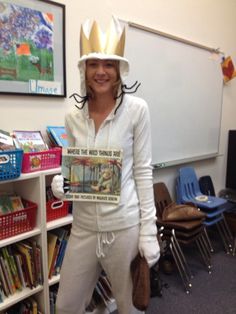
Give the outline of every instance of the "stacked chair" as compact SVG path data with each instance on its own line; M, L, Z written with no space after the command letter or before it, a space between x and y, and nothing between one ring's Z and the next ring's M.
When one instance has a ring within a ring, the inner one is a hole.
M233 243L234 241L233 250L233 255L235 255L236 247L236 203L225 197L224 193L219 193L219 196L227 200L227 201L226 205L224 205L226 209L224 212L224 216L226 220L226 225L227 223L229 227L234 237ZM201 192L206 195L216 196L216 195L213 182L210 175L206 175L205 176L201 176L199 179L199 184Z
M199 181L199 184L200 190L204 195L213 196L215 197L216 195L214 185L210 175L206 175L205 176L201 176L198 181ZM236 211L236 203L232 202L224 197L225 196L219 196L222 198L226 200L227 201L224 205L226 213L227 212L231 212Z
M222 198L207 194L203 194L200 189L200 187L195 171L193 167L183 167L179 169L179 175L177 179L176 189L177 197L177 202L182 204L191 203L198 207L206 214L206 218L204 222L206 227L216 226L219 234L223 242L225 249L228 254L233 252L233 238L228 226L224 217L224 213L227 209L227 201ZM210 250L213 251L212 245Z
M158 233L162 243L165 242L165 251L169 250L174 259L176 265L182 280L186 292L189 293L192 286L191 281L192 275L182 249L182 245L189 245L195 243L206 267L208 272L211 273L211 254L204 223L205 214L192 205L179 205L172 201L170 194L166 186L163 182L158 182L153 185L157 219ZM165 255L166 251L162 253Z

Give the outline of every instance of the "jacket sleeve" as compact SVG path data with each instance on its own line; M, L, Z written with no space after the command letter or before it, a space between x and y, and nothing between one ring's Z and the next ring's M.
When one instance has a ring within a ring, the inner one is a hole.
M145 236L152 236L157 234L156 219L156 211L154 202L153 183L153 177L151 161L152 156L151 147L151 134L150 119L149 110L146 102L143 99L139 110L137 110L135 115L134 132L134 176L139 200L140 212L140 235Z

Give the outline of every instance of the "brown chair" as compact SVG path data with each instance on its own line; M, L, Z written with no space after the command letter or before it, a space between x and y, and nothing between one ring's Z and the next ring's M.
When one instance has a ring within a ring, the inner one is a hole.
M211 272L211 254L206 231L204 224L205 214L196 208L193 204L179 205L172 201L170 194L164 182L158 182L153 185L154 193L154 197L156 209L157 223L159 234L162 240L167 242L167 248L170 250L181 277L187 293L188 293L191 287L191 281L192 275L181 247L183 245L188 245L195 243L206 266L209 273Z

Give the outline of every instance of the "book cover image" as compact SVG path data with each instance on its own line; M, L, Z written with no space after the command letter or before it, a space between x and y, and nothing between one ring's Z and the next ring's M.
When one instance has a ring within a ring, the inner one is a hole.
M47 126L47 132L50 133L57 145L58 145L62 147L68 147L68 144L66 131L64 126Z
M89 149L73 148L69 148L63 148L62 153L62 174L69 182L68 190L66 191L65 196L66 200L79 201L93 201L98 202L119 203L120 195L121 178L122 158L122 150L94 149Z
M23 149L25 153L30 152L37 152L45 150L48 148L42 136L40 131L20 131L17 130L13 131L14 136L19 146L19 147Z

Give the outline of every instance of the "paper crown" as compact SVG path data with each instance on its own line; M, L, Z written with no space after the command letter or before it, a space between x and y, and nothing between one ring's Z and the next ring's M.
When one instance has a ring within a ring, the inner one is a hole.
M108 55L115 55L123 57L124 53L125 39L125 27L122 32L119 22L113 17L109 27L106 33L103 33L100 28L96 21L94 21L91 28L89 30L89 26L88 22L81 26L80 39L80 52L81 58L83 55L87 55L91 53L100 53Z

